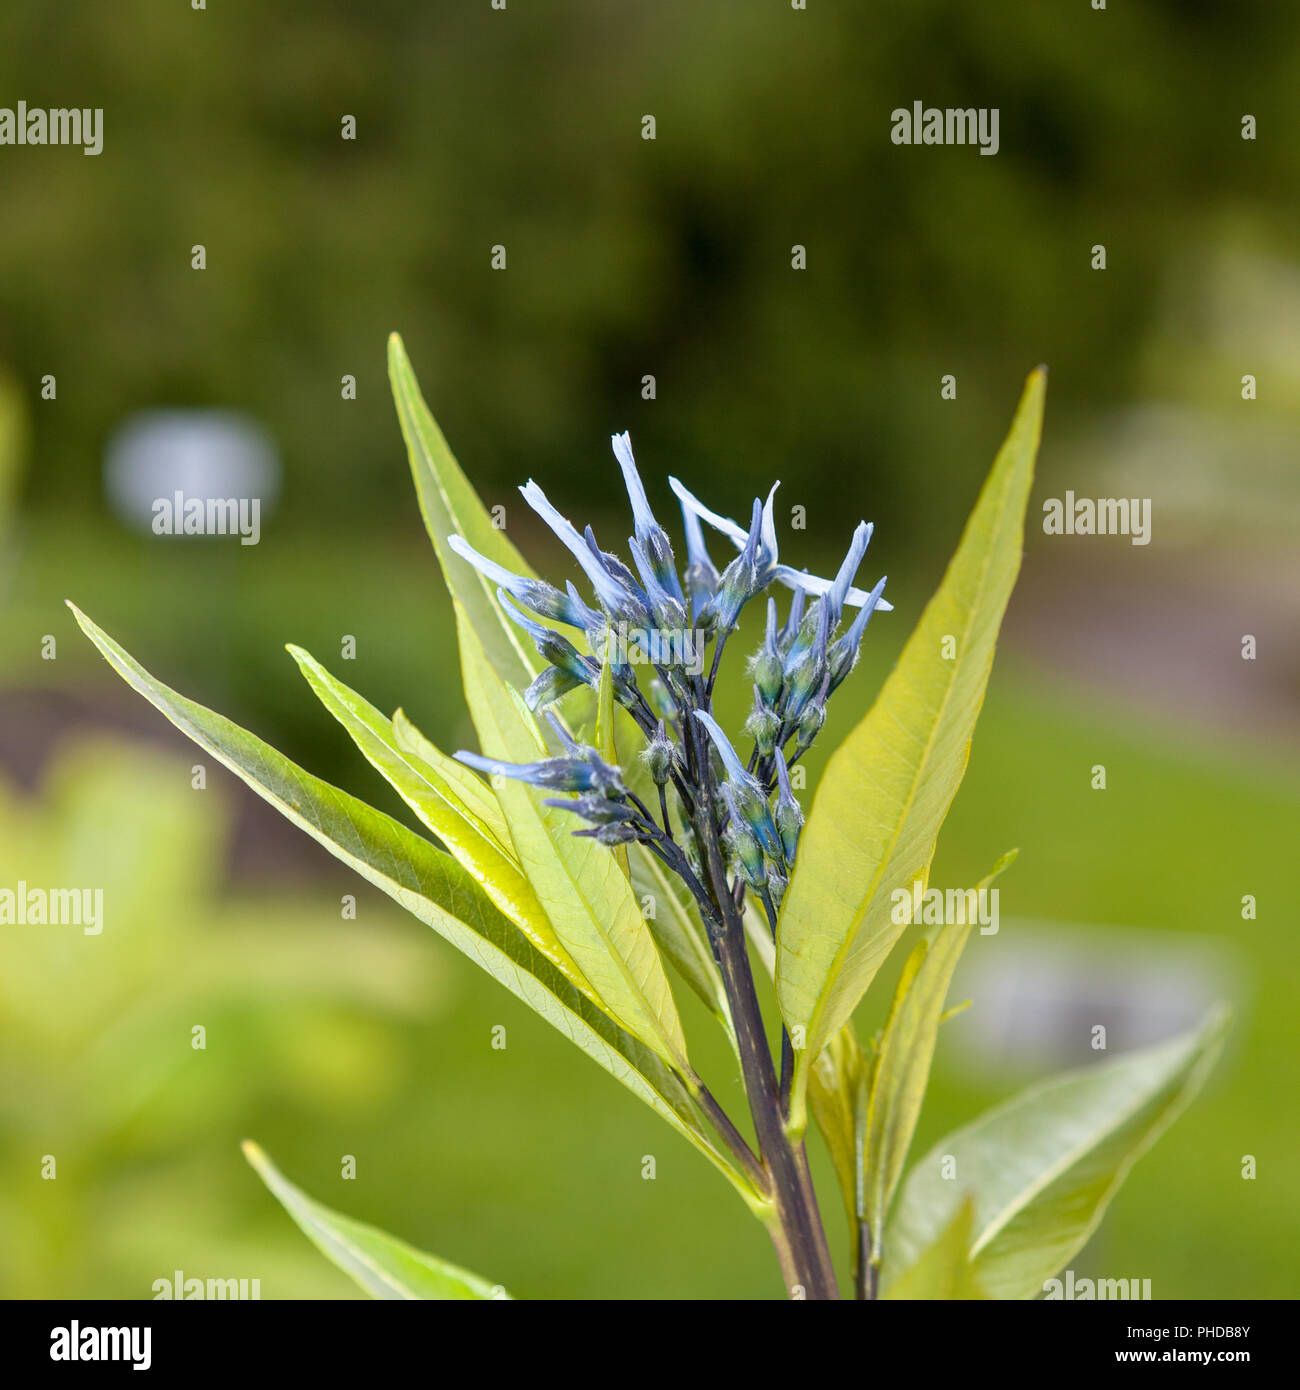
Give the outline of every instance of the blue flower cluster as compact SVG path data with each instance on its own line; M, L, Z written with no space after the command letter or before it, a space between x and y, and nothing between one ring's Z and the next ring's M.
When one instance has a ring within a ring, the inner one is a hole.
M765 501L754 500L748 529L706 507L673 477L668 480L682 507L687 561L680 573L672 542L651 511L626 432L612 438L633 511L632 567L600 546L590 525L581 533L557 511L534 481L520 489L523 497L573 555L590 585L595 606L590 606L571 582L563 591L543 581L513 574L452 535L452 550L496 583L504 611L530 638L547 665L524 694L529 708L539 711L579 686L598 687L603 663L608 661L614 695L645 735L641 759L659 798L658 817L628 783L635 780L572 737L548 709L562 755L527 764L511 764L465 752L456 755L472 767L571 795L547 802L578 814L589 827L579 832L610 846L639 842L653 851L688 882L709 922L720 922L719 894L754 889L772 913L793 868L804 817L790 785L789 767L808 750L824 724L827 700L855 666L871 614L891 607L882 597L884 578L868 592L852 586L873 532L862 522L834 579L821 578L779 562L774 516L775 485ZM724 650L745 606L775 582L794 592L783 624L775 598L768 597L763 643L748 659L754 705L744 728L754 745L746 762L712 714L713 692ZM705 545L704 524L723 534L738 552L720 571ZM730 880L716 873L714 849L722 850ZM703 652L711 642L714 656L706 678ZM573 629L581 648L554 625ZM628 643L636 644L642 661L632 660ZM644 690L635 668L647 666ZM846 609L857 611L845 628Z

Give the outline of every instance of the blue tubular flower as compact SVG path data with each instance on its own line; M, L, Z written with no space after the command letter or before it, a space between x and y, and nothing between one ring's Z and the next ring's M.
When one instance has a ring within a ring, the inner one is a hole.
M801 629L806 601L806 592L801 588L794 591L786 623L780 634L780 644L783 652L788 653L792 642L796 639Z
M768 598L764 644L749 658L749 668L756 693L764 705L774 708L780 695L784 676L784 663L780 652L777 622L777 609L775 600Z
M757 499L753 503L752 523L745 546L722 574L709 613L723 634L735 627L740 610L747 601L762 589L764 582L761 562L762 532L763 520L761 506Z
M548 666L529 684L524 693L524 700L528 709L535 712L544 708L566 694L589 682L580 680L554 666Z
M603 551L597 542L592 526L586 525L583 536L592 556L621 588L623 595L622 607L613 614L638 625L648 625L650 621L650 599L636 576L615 553Z
M804 708L797 722L796 756L801 754L812 744L825 722L825 706L829 691L830 676L827 671L818 690Z
M632 617L627 611L631 596L609 571L598 549L588 543L566 519L549 503L540 487L531 480L519 490L526 501L548 525L575 558L592 584L603 607L613 615Z
M625 484L633 510L636 539L644 556L638 554L638 562L643 558L658 584L684 607L684 596L677 573L675 559L668 536L653 515L635 464L628 432L612 436L612 446L623 473ZM648 590L650 585L646 569L642 569L642 577Z
M498 598L508 616L528 633L540 655L549 663L549 667L532 682L525 693L525 702L531 710L537 710L581 685L595 686L599 679L599 669L589 658L582 656L562 634L530 619L512 602L503 590L498 590Z
M526 607L543 616L577 628L585 629L591 610L584 605L574 591L565 595L545 582L515 575L475 550L460 535L448 535L448 544L454 552L500 586Z
M855 530L850 547L827 597L831 612L830 628L832 633L838 625L844 604L873 533L873 525L861 521Z
M766 884L768 875L766 854L758 838L739 809L734 791L731 785L723 787L723 795L730 814L730 819L725 835L726 844L733 854L740 875L750 887L760 891Z
M729 808L733 808L733 815L745 824L756 837L766 853L774 858L780 857L781 848L762 787L741 762L725 733L709 713L695 709L695 716L704 726L721 757L729 779L722 789Z
M795 590L821 596L831 591L836 582L815 576L778 562L777 544L772 510L775 485L764 509L764 524L761 539L762 582L759 587L764 587L774 579ZM750 535L734 521L715 513L696 498L675 478L669 477L669 483L681 502L684 511L689 511L730 538L737 548L744 550ZM848 586L840 602L860 607L868 597L864 591ZM881 600L877 606L887 612L891 606Z
M786 867L792 867L795 861L799 836L805 821L800 805L792 793L787 765L782 751L778 748L775 753L775 761L778 783L778 798L774 813L774 822L783 848Z
M597 826L593 828L574 832L576 837L592 838L606 847L611 848L630 843L640 838L635 827L627 823L611 823Z
M712 715L702 710L694 710L694 716L704 726L717 750L730 777L739 782L752 779L723 730Z
M833 692L851 672L859 657L861 640L870 617L880 604L880 596L886 580L882 577L856 616L848 632L834 643L830 650L828 658L829 674L829 691Z
M817 604L815 633L811 641L803 644L803 631L793 647L794 659L787 661L782 714L787 722L793 723L799 720L810 700L824 683L828 668L828 650L832 616L830 599L822 599Z
M719 574L708 553L698 515L682 501L681 506L687 546L688 562L686 572L687 587L691 595L693 607L697 616L712 600L718 584Z
M577 744L549 710L546 716L565 750L566 755L518 765L461 750L454 755L457 759L482 772L526 782L551 790L595 794L601 797L616 798L624 796L626 791L619 768L605 763L595 748Z
M680 585L673 574L675 594L661 583L653 563L638 538L632 537L629 542L644 584L651 611L660 628L680 631L686 627L686 610L680 594Z
M551 798L544 801L545 805L572 812L594 825L603 825L636 820L638 812L628 805L596 795L584 795L573 798Z
M514 764L462 750L454 754L457 760L487 775L498 775L535 785L550 790L582 793L603 790L599 771L588 759L568 757L547 759L529 763ZM606 772L617 771L606 766Z

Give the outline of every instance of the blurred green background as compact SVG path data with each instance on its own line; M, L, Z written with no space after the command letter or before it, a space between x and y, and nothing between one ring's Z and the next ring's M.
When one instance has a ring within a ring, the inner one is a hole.
M860 515L877 523L866 571L888 574L896 612L873 621L862 666L837 698L814 769L867 705L949 556L1030 366L1050 364L1048 420L1026 558L966 783L940 846L936 883L967 884L1012 844L1022 856L1002 885L1002 930L971 947L976 1007L947 1027L916 1152L1032 1076L1088 1057L1086 1020L1106 1018L1114 1051L1227 996L1238 1026L1212 1087L1137 1168L1076 1271L1151 1279L1156 1298L1300 1294L1293 884L1300 805L1300 478L1300 10L1280 3L906 5L685 3L438 4L100 5L9 0L0 14L0 104L104 107L104 153L0 146L0 879L112 885L113 918L98 939L0 927L0 1294L146 1297L161 1276L261 1277L264 1296L350 1296L242 1164L237 1140L252 1135L312 1194L533 1297L779 1297L767 1239L697 1156L546 1027L220 773L194 792L188 747L106 670L60 604L71 596L163 679L254 729L318 772L402 814L303 685L281 645L293 639L335 666L345 634L358 639L347 679L385 709L401 703L441 746L469 742L442 584L419 521L384 375L385 334L398 328L459 459L540 569L570 573L512 492L529 475L611 544L628 524L606 436L625 427L666 516L670 471L730 515L780 477L786 559L828 570ZM284 474L258 543L156 537L125 526L105 496L105 452L124 421L156 408L237 410L269 434ZM1066 491L1152 499L1153 542L1041 535L1041 501ZM889 111L914 102L1000 108L1001 151L891 145ZM740 1081L702 1038L717 1095L741 1108ZM1030 1021L999 1042L996 1009Z

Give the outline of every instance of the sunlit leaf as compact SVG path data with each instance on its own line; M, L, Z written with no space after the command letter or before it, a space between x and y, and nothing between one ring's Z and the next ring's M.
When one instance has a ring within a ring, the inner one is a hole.
M881 1297L894 1300L985 1300L989 1298L969 1258L969 1250L973 1240L974 1208L971 1200L965 1199L951 1222L906 1271L898 1277Z
M797 864L783 902L777 949L777 990L782 1015L793 1037L801 1038L792 1103L792 1127L801 1129L806 1072L830 1038L849 1017L903 929L892 917L892 892L926 879L937 835L963 775L991 667L1000 623L1019 569L1025 512L1041 425L1045 378L1041 369L1030 376L1013 423L942 582L870 712L830 758L801 839Z
M504 681L522 690L540 669L540 661L530 641L503 613L495 595L496 585L448 547L447 536L459 533L476 551L516 574L536 577L503 530L496 526L452 454L421 393L400 336L393 333L388 342L389 377L422 514L449 589L467 613L495 670Z
M92 621L70 604L79 624L117 672L185 734L334 855L444 937L564 1035L671 1124L725 1174L744 1195L753 1193L752 1184L715 1148L697 1104L681 1080L652 1051L574 987L490 900L482 888L454 859L396 821L304 771L268 745L220 715L184 697L155 679Z
M969 1253L977 1278L992 1298L1032 1299L1086 1242L1130 1168L1174 1120L1202 1084L1222 1048L1228 1022L1226 1011L1218 1010L1200 1028L1156 1046L1067 1073L1034 1086L939 1141L911 1170L886 1228L883 1283L887 1288L910 1267L953 1219L963 1200L972 1199L975 1215Z
M391 720L337 679L304 650L290 644L289 650L324 707L343 725L367 759L379 771L430 830L437 834L493 901L528 938L576 987L600 1004L598 996L561 945L531 885L511 853L507 853L482 820L467 808L433 765L399 747Z
M278 1201L318 1249L374 1298L390 1300L448 1300L455 1301L509 1299L504 1289L443 1260L420 1251L374 1227L338 1214L311 1198L282 1175L262 1149L249 1140L242 1145L245 1157Z
M866 1117L864 1215L872 1235L874 1259L880 1256L885 1216L901 1176L922 1106L949 984L976 917L973 912L963 912L966 922L948 922L937 929L928 940L919 941L904 970L872 1067L869 1105ZM982 894L1015 857L1015 850L1003 856L973 892Z
M449 786L459 799L488 829L504 850L514 857L508 826L495 795L485 781L471 769L441 751L412 723L400 707L393 715L393 731L399 748L418 765L427 765Z
M685 1042L673 997L654 941L636 903L630 884L611 852L591 839L573 834L584 826L570 811L545 805L548 795L529 785L502 777L496 789L520 862L559 939L608 1009L631 1031L671 1065L684 1069ZM528 763L547 757L546 743L520 695L497 676L464 609L456 605L465 692L485 755L512 763Z

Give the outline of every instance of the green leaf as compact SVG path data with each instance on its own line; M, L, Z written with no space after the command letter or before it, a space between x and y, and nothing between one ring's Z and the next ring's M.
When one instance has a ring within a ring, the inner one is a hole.
M974 1206L967 1198L961 1204L953 1220L907 1270L882 1294L882 1298L894 1300L987 1300L989 1296L981 1283L968 1255L973 1236Z
M965 923L949 922L938 928L931 939L919 941L904 970L873 1064L869 1104L865 1118L865 1157L864 1216L872 1236L873 1259L879 1261L883 1238L884 1220L901 1176L922 1106L950 980L971 931L975 913ZM974 891L983 893L1016 856L1016 850L1004 855Z
M1019 569L1025 515L1041 423L1046 374L1041 369L1030 375L1014 421L944 578L870 712L830 758L802 835L796 867L784 899L778 934L777 991L782 1015L798 1047L791 1117L792 1130L802 1131L807 1072L827 1041L849 1017L904 928L892 920L892 893L926 878L938 833L964 773L974 728L991 668L999 625ZM943 658L944 638L956 639L956 659Z
M853 1273L856 1280L859 1252L858 1227L863 1217L863 1134L870 1064L850 1022L839 1030L818 1057L810 1071L808 1089L809 1107L826 1143L839 1183L850 1230L854 1235L852 1246Z
M714 1147L697 1103L682 1082L658 1057L577 989L492 902L478 884L454 859L388 816L311 775L239 726L161 684L72 604L68 604L82 628L117 672L192 740L338 858L455 946L571 1041L681 1133L731 1180L748 1203L759 1199L747 1177Z
M523 689L540 669L540 661L531 643L503 613L495 597L496 585L448 547L447 536L459 533L476 551L518 575L536 577L503 530L498 529L455 459L422 396L399 334L389 337L388 360L390 382L423 517L449 589L471 619L494 669L505 682Z
M531 943L577 987L600 1005L598 996L558 940L546 914L512 852L506 852L482 819L469 810L435 768L399 746L392 723L378 710L338 680L302 648L291 645L287 648L325 708L344 726L366 758L380 772L429 829L438 835L506 916L523 931Z
M1217 1010L1201 1028L1151 1048L1065 1074L1032 1087L940 1141L910 1172L886 1232L883 1283L888 1286L913 1264L952 1219L968 1195L976 1214L968 1253L975 1272L991 1298L1032 1299L1089 1239L1109 1202L1135 1162L1169 1126L1200 1087L1221 1051L1228 1024L1227 1011Z
M628 880L609 849L573 832L583 828L572 812L545 805L546 794L529 785L501 777L497 792L519 859L561 943L615 1017L671 1066L685 1072L685 1041L676 1007L654 941L641 915ZM465 610L457 602L456 609L465 692L485 755L512 763L528 763L548 756L545 740L518 692L506 685L492 667Z
M400 750L418 766L422 764L432 769L451 789L467 809L483 823L504 850L514 858L508 826L495 795L483 779L471 769L440 751L409 719L400 708L393 715L393 732Z
M318 1249L374 1298L394 1300L485 1300L510 1298L504 1289L447 1262L420 1251L374 1227L345 1217L318 1203L282 1175L262 1149L249 1140L242 1145L246 1159L287 1212Z

